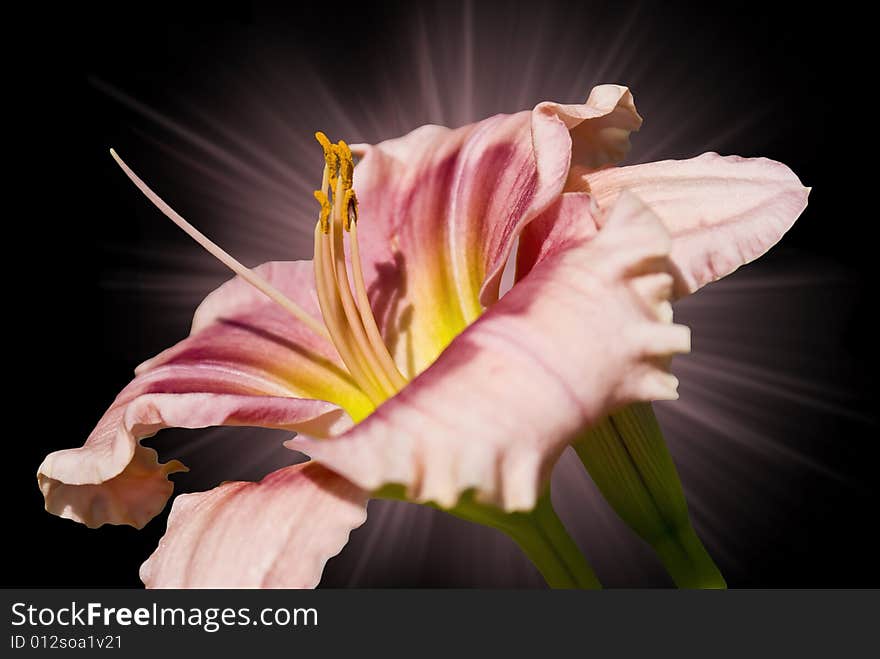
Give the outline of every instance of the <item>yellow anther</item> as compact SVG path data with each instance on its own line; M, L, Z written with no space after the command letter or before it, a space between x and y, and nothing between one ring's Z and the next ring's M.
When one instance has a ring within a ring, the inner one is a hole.
M346 190L343 203L344 215L344 227L345 231L350 231L352 223L357 223L358 217L358 201L354 190L350 188Z
M325 192L320 190L317 190L313 192L315 198L321 206L319 217L319 222L323 233L325 234L329 233L330 227L331 204Z
M331 190L335 189L337 175L339 170L339 164L340 160L338 154L337 147L330 142L326 135L322 131L315 132L315 137L321 146L324 152L325 161L328 173L328 180Z
M341 139L336 147L339 163L339 173L342 179L343 185L343 189L347 190L351 189L354 165L352 153L348 145Z

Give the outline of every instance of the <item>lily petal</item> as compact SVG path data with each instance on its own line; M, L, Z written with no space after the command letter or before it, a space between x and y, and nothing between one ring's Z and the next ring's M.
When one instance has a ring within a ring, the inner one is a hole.
M105 523L142 527L163 508L173 489L167 474L186 469L180 462L159 463L155 451L140 445L140 441L166 427L198 428L216 425L250 425L306 431L319 437L337 433L351 425L351 419L339 406L355 404L361 394L349 381L330 343L304 328L274 304L236 278L210 295L196 313L193 335L138 368L138 375L118 396L81 448L62 450L48 455L38 470L38 480L49 512L95 527ZM269 264L260 268L261 274L275 281L305 305L310 302L311 267L309 263Z
M540 262L564 250L578 242L588 240L595 236L599 230L595 218L601 212L591 194L584 192L565 192L553 204L525 228L520 237L516 258L516 274L515 281L519 280Z
M667 310L674 280L668 256L671 240L659 219L634 196L623 194L595 239L582 239L542 259L519 284L452 342L435 363L359 425L340 438L318 441L299 436L285 445L308 454L370 492L386 484L404 484L412 498L451 508L465 490L474 489L479 500L496 504L509 511L532 509L560 452L581 431L628 402L676 398L677 380L665 370L672 354L689 351L689 329L671 323ZM580 200L583 213L590 213L587 195L573 196L571 204Z
M235 277L208 295L195 312L190 337L138 366L135 373L140 374L167 363L235 363L235 368L264 381L258 388L263 391L283 390L282 394L331 401L355 415L369 405L369 401L352 380L332 343L304 326L241 278ZM315 290L313 264L305 261L290 262L268 262L253 270L315 318L321 318Z
M777 243L806 207L809 191L789 168L781 163L764 158L745 158L707 153L692 159L679 161L671 160L603 170L587 174L584 178L600 207L610 208L623 190L630 190L652 208L663 221L673 238L672 259L682 275L677 295L684 295L724 276L760 256Z
M208 492L182 495L175 500L168 521L167 529L156 550L141 567L140 577L148 588L267 588L312 588L318 584L326 561L340 552L347 542L351 531L365 523L368 494L317 463L305 463L284 468L270 474L258 483L228 482Z
M357 144L353 149L364 156L355 170L355 186L360 203L360 217L364 227L361 249L373 307L401 371L411 376L423 371L450 341L497 299L501 274L513 244L523 226L542 213L562 193L574 165L581 173L613 162L622 157L629 147L628 135L642 123L627 88L614 85L596 87L583 105L540 104L531 111L496 116L455 130L426 125L405 136L373 146Z
M154 450L140 445L139 441L167 427L198 428L219 425L249 425L315 432L320 436L347 424L344 412L332 404L320 401L276 396L214 392L226 387L228 391L244 391L242 384L223 373L197 367L165 367L140 377L124 390L103 417L82 447L54 452L45 458L38 471L38 481L49 512L94 527L104 524L125 524L140 528L162 510L173 490L168 474L187 469L177 460L161 465ZM171 393L149 393L154 389Z

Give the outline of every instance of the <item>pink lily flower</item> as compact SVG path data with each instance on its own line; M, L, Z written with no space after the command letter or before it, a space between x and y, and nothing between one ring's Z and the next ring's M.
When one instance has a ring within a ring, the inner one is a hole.
M671 356L689 351L689 330L673 323L670 301L717 279L761 255L782 237L806 206L808 191L788 168L776 161L705 154L690 160L611 168L628 152L629 134L642 124L627 88L603 84L582 105L539 104L531 111L496 116L455 130L431 125L374 146L333 144L318 134L325 156L313 261L267 263L250 271L212 243L163 202L117 157L120 166L157 207L239 275L210 294L196 310L190 337L140 365L82 447L50 453L37 472L48 511L88 525L125 524L140 528L163 509L173 490L168 474L187 469L177 460L161 464L155 451L139 443L165 427L262 426L298 432L287 444L313 460L280 469L257 483L236 482L175 499L161 545L140 569L148 587L217 586L314 587L326 561L343 549L351 530L363 524L370 496L401 485L408 500L453 509L471 493L476 506L498 507L512 516L539 506L557 457L576 437L630 403L676 399L677 380L668 370ZM501 272L518 244L514 287L500 297Z

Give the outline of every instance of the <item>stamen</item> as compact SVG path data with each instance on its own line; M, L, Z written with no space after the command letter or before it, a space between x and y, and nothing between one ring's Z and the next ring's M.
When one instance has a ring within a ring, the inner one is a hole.
M239 262L194 227L175 211L140 179L117 154L112 148L111 155L129 178L158 209L212 255L254 287L279 305L317 334L330 340L331 338L325 327L270 283L256 273Z
M321 206L319 220L315 229L315 277L322 313L334 344L352 376L363 390L377 405L403 388L407 379L401 374L388 351L372 313L364 281L357 238L358 200L352 187L354 164L351 150L343 140L333 145L323 133L319 132L314 135L324 150L325 162L321 188L313 194ZM347 231L349 235L354 291L353 295L345 252L344 235Z

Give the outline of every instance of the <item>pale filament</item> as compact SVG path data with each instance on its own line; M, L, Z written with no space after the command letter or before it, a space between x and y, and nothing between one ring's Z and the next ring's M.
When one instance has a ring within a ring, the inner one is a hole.
M352 270L358 307L366 330L372 345L382 347L375 352L382 361L386 374L391 378L394 385L400 391L407 383L406 378L401 374L386 348L382 337L371 309L362 272L362 268L357 235L357 221L350 223L350 248L352 263Z
M341 311L337 288L334 275L329 266L331 259L329 242L319 220L315 232L315 246L314 257L316 288L323 317L332 341L355 381L369 398L377 405L387 397L364 368L362 359L349 335L349 329Z
M242 264L199 231L175 211L140 179L117 154L112 148L111 155L129 178L157 208L207 251L238 275L320 336L331 339L324 326L270 283L255 272Z
M352 162L350 152L345 144L332 145L323 134L315 135L324 149L326 162L322 179L322 189L314 194L323 207L316 227L315 264L316 281L323 313L333 341L356 381L377 404L396 393L406 384L406 380L397 368L384 343L371 310L364 282L356 230L356 203L351 184ZM343 235L349 231L349 248L352 260L351 277L346 262ZM351 284L353 279L356 296L352 295ZM325 205L330 202L329 212Z
M397 392L377 356L376 346L371 344L364 327L362 317L351 292L350 283L347 270L343 242L343 215L342 203L346 195L343 189L343 179L339 177L334 197L333 212L333 221L331 225L331 243L333 247L333 257L336 280L340 293L340 297L347 320L361 353L365 356L370 371L382 385L383 390L392 394ZM382 344L383 352L387 352Z

